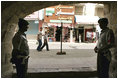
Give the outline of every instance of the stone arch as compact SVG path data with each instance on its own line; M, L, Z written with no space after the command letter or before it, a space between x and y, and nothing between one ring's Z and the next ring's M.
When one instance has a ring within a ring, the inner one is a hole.
M111 77L116 77L117 75L116 71L115 71L117 67L116 64L117 66L116 62L117 64L117 58L116 60L117 56L116 54L117 50L116 48L117 46L117 2L115 1L110 2L108 1L91 1L93 2L87 1L55 1L51 2L47 1L27 1L29 2L23 1L2 1L1 4L1 50L2 48L1 53L1 76L4 77L10 77L12 74L12 64L10 64L9 59L10 61L12 46L11 41L14 34L15 28L17 26L18 18L23 18L27 15L33 13L33 12L46 7L54 5L62 4L66 4L81 3L89 3L87 2L94 3L101 3L105 4L105 8L104 13L105 13L105 17L109 18L110 23L109 26L114 31L116 38L116 45L114 49L112 49L113 54L113 58L112 63L116 65L113 66L111 64L111 71L110 74L112 74ZM114 68L113 70L112 67Z

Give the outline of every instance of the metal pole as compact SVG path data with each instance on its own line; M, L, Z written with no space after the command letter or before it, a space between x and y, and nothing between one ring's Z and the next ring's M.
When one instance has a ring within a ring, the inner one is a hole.
M65 55L66 53L67 52L63 52L62 49L62 34L63 24L60 18L61 24L61 34L60 38L61 44L60 52L57 52L57 55ZM59 15L60 17L60 12Z
M60 51L62 54L62 29L63 25L62 27L62 21L61 23L61 51Z

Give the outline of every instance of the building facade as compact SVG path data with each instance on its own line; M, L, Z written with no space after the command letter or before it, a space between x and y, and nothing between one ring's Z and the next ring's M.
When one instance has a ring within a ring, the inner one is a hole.
M51 41L60 41L61 27L62 25L62 41L66 41L65 42L69 41L73 41L72 39L72 37L73 39L72 34L70 29L74 27L74 23L75 23L74 19L75 19L74 15L75 11L75 7L73 6L62 5L58 5L56 6L52 6L44 9L44 26L42 27L46 27L47 30L48 28L49 38L48 36L50 42Z
M104 7L103 4L99 4L87 3L86 4L82 3L80 4L75 4L75 17L76 23L74 33L75 31L74 35L75 33L74 37L75 35L75 41L78 42L96 42L97 38L97 34L99 33L100 35L100 29L98 25L98 22L99 18L104 17L104 15L103 11Z
M32 14L24 18L30 21L30 27L28 32L26 33L31 34L28 36L36 37L36 35L39 31L41 26L43 29L43 34L44 34L46 30L48 33L48 41L52 42L56 42L60 41L61 27L62 25L62 41L65 42L80 42L78 43L85 42L96 42L97 38L97 34L100 34L100 29L97 22L99 18L104 17L103 8L104 8L103 4L99 4L81 3L82 4L66 5L58 5L45 8L41 10L37 11Z

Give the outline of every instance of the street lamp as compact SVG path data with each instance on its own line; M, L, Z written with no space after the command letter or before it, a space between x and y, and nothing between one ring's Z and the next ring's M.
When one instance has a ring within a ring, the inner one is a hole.
M60 51L56 53L58 54L56 55L65 55L67 53L63 51L62 50L62 35L63 23L60 17L61 25L61 34L60 38L61 40L61 44ZM59 17L60 15L61 9L59 7Z

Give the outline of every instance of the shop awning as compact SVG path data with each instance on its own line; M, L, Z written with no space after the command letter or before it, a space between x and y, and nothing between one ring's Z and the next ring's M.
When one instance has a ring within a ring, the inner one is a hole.
M85 16L75 15L75 22L78 24L98 24L99 17L97 16Z

